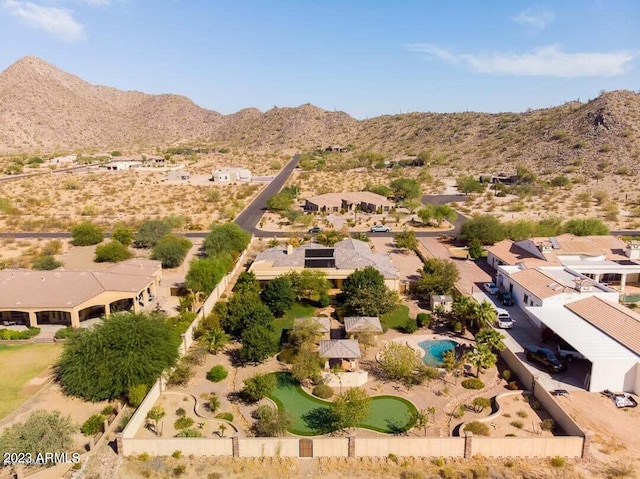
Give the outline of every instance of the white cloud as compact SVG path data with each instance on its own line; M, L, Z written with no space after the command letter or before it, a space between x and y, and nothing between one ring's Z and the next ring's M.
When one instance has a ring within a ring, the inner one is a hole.
M577 77L602 76L615 76L624 74L632 60L637 57L638 52L622 51L603 53L563 53L557 45L545 46L534 50L530 53L525 53L457 54L430 44L412 44L405 46L408 50L427 54L454 65L464 67L474 72L498 75L531 76L547 76L568 78Z
M4 0L1 5L12 15L22 19L29 25L34 28L44 30L66 41L70 42L77 41L85 36L84 26L76 21L70 11L61 8L37 5L31 2L12 0Z
M91 6L103 6L107 5L112 1L110 0L75 0L79 3L84 4Z
M553 11L549 10L531 7L522 11L510 20L514 21L514 22L541 30L545 28L555 20L555 14Z

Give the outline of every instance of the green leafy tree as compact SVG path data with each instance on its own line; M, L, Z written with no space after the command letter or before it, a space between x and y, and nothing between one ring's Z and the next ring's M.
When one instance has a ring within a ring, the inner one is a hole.
M319 357L318 353L304 347L303 349L299 350L294 359L292 365L292 374L294 378L301 382L312 380L320 375L321 369L323 363Z
M43 270L41 271L48 270L46 271L54 270L64 265L63 263L57 260L51 255L43 255L37 257L32 264L32 268L35 270Z
M428 258L424 264L418 279L411 284L411 293L426 298L432 295L439 295L448 294L452 289L456 282L460 279L460 275L457 266L450 260L434 258Z
M414 250L418 247L418 242L414 231L402 231L395 234L394 240L397 247L401 249Z
M454 209L447 205L440 205L428 204L418 211L418 215L423 223L427 224L433 220L436 222L437 226L440 226L442 222L446 220L452 223L456 220L457 214Z
M309 269L304 269L300 272L293 271L284 275L289 279L297 301L304 299L311 299L315 296L319 297L326 293L330 287L330 284L326 277L326 272Z
M153 248L160 239L171 232L172 228L171 224L169 222L162 220L147 220L142 223L135 235L135 247L147 249Z
M465 354L465 358L467 362L476 367L476 378L479 376L481 369L491 367L495 365L497 361L497 356L490 350L489 346L483 344L479 344L472 350Z
M251 325L243 330L241 336L242 347L240 351L240 355L243 360L249 362L257 363L261 362L277 353L279 346L278 339L274 331L269 327L266 328L259 325Z
M295 301L295 295L290 282L286 276L280 276L267 282L264 287L261 294L262 301L267 305L275 317L282 317L286 312L292 308Z
M161 260L163 268L174 268L181 265L192 246L191 241L185 237L172 234L167 234L158 240L156 244L153 248L151 258L155 260Z
M493 244L506 238L507 232L503 224L496 218L490 215L480 215L472 218L464 223L461 228L461 236L470 241L474 239L478 240L483 245Z
M380 316L394 309L398 301L397 293L389 290L384 283L384 278L378 270L371 266L368 266L362 269L358 269L349 275L345 280L343 284L343 290L339 297L339 301L344 305L346 315L363 316Z
M485 186L476 178L470 175L461 176L456 179L456 186L459 191L465 194L476 193L481 193L485 190Z
M34 458L40 453L46 452L55 453L68 452L73 447L74 441L73 436L76 430L69 416L63 416L57 411L34 410L24 421L16 423L4 429L0 435L0 452L11 454L29 454Z
M289 335L289 341L294 347L298 351L305 349L311 350L320 337L320 325L315 321L309 318L307 318L302 321L296 322L293 327Z
M476 413L480 413L485 409L491 407L491 401L489 398L483 397L476 397L473 401L472 403L474 410Z
M324 246L332 247L338 242L345 238L345 235L338 231L334 230L327 230L316 235L316 242Z
M228 271L231 265L231 257L220 256L222 257L198 259L194 259L191 263L185 279L185 287L190 290L194 291L201 292L207 295L213 290Z
M259 437L273 437L284 436L289 428L293 425L294 421L293 416L289 413L278 408L274 408L268 405L259 406L254 413L256 421L252 427L254 434Z
M415 180L407 178L399 178L394 180L390 183L390 187L394 194L405 199L419 199L422 195L420 184Z
M248 246L251 239L250 234L234 223L227 223L220 225L212 225L211 230L205 239L204 248L209 257L215 256L224 253L229 253L232 257L236 257Z
M355 427L364 422L368 417L371 399L363 388L358 387L354 387L337 396L332 405L332 412L335 422L336 429L343 429Z
M160 436L161 430L160 432L159 421L167 414L162 406L153 406L147 413L146 418L152 422L154 430L157 436Z
M588 218L584 219L573 219L566 222L563 226L564 231L575 235L576 236L580 236L609 235L609 229L602 220L594 218Z
M371 185L369 184L365 187L364 191L369 191L385 197L389 197L393 192L390 188L384 185Z
M280 211L280 212L288 210L292 206L294 201L294 197L289 194L284 192L281 192L276 194L267 200L267 209L271 211Z
M254 273L250 271L242 271L239 275L232 291L237 294L253 293L260 294L260 284L256 277Z
M104 237L102 229L95 225L89 222L82 222L71 228L72 242L73 246L84 246L97 244L103 241Z
M473 259L479 259L483 257L484 251L482 245L478 239L474 238L469 242L468 249L469 256Z
M421 383L422 371L425 366L412 347L405 344L394 342L389 342L380 353L379 358L379 365L385 377L391 380L399 381L409 386Z
M125 246L130 246L132 243L134 238L134 234L133 230L125 226L120 224L115 226L111 234L111 238L118 241Z
M244 386L241 392L242 397L247 401L254 403L269 395L276 388L277 384L276 376L273 374L257 374L244 381Z
M94 261L97 262L110 262L115 263L123 261L132 257L132 254L127 247L123 245L117 240L114 240L96 247Z
M240 295L235 293L226 304L224 311L219 310L221 314L220 318L223 329L234 337L240 336L242 332L251 326L258 326L264 328L270 328L274 319L272 312L266 305L262 303L259 296L253 292Z
M111 400L125 395L132 386L143 384L151 386L161 373L175 364L178 356L179 335L166 319L165 315L140 313L114 313L101 324L70 337L65 344L63 352L57 366L57 378L66 394L77 396L90 401Z

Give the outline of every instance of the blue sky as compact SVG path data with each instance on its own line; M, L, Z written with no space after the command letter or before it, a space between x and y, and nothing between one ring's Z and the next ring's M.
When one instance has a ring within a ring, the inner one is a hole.
M598 95L601 90L640 89L640 3L636 1L596 0L529 3L524 1L334 0L0 0L0 70L24 55L35 55L92 83L151 93L174 93L186 95L200 105L227 114L246 107L269 108L311 103L329 110L343 110L358 118L412 111L518 111L549 106L580 98L583 102Z

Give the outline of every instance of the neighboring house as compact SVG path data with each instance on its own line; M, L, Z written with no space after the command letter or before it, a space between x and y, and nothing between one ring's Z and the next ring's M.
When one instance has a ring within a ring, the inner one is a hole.
M487 262L495 269L502 265L510 266L523 264L528 267L547 266L563 266L574 272L582 274L596 282L601 282L616 286L623 292L628 283L638 283L640 279L640 243L636 242L627 243L613 236L589 236L579 237L569 234L564 234L556 237L528 239L516 242L508 240L501 241L488 249Z
M176 169L178 170L172 170L167 173L167 180L172 181L188 181L190 178L190 173L186 171L181 169Z
M103 271L75 271L59 270L49 271L15 270L7 269L0 271L0 320L28 325L34 327L43 324L59 324L79 327L81 322L90 319L105 316L117 311L131 310L138 312L140 308L150 305L155 298L162 272L161 263L157 261L136 258L116 264Z
M48 161L49 165L56 165L69 166L73 164L77 161L77 155L73 154L75 155L70 155L59 157L54 158Z
M453 302L453 297L450 295L432 295L430 298L430 307L432 311L438 307L442 307L445 312L449 312L452 310Z
M344 323L345 331L347 336L352 340L359 333L372 333L377 340L378 335L383 333L382 326L378 317L344 317Z
M323 150L326 152L336 152L341 153L345 151L346 150L345 147L344 147L340 145L332 145L327 147Z
M126 160L124 161L115 161L108 163L103 166L106 170L113 171L124 171L139 168L143 165L141 161L131 160Z
M600 391L604 390L634 392L640 395L640 315L621 305L595 296L591 296L580 300L564 303L555 303L538 307L527 307L526 311L535 321L549 328L583 355L591 364L583 386L590 391Z
M396 206L394 202L381 195L370 192L347 192L343 193L329 193L308 198L305 201L304 210L309 211L330 212L351 211L358 210L371 213L382 212L387 212Z
M335 339L331 340L321 340L319 344L319 358L326 359L324 369L328 370L337 367L344 371L353 372L358 370L358 359L362 357L358 341L347 339L342 339L338 340Z
M252 179L252 174L250 170L242 168L237 168L224 168L212 171L212 176L210 180L216 182L224 182L243 181L250 182Z
M290 245L285 248L279 247L271 248L259 253L249 269L259 281L267 281L292 271L301 271L305 269L312 269L323 271L336 288L342 288L343 280L356 270L371 266L377 269L384 277L386 286L391 290L398 291L400 282L397 268L393 265L388 256L372 252L368 243L349 238L336 243L333 247L323 246L317 243L307 243L295 249Z
M308 321L312 321L318 325L318 334L320 335L320 339L325 340L330 339L331 327L331 319L327 317L310 317L306 318L294 318L294 328Z
M554 304L563 304L591 296L596 296L609 301L618 301L618 293L614 290L592 280L585 276L562 266L554 266L527 268L522 265L515 266L498 266L496 281L497 286L504 291L510 292L516 304L522 308L529 306L539 307Z

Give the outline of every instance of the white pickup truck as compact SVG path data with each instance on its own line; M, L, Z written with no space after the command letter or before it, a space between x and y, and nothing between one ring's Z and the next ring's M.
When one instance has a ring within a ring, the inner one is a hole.
M514 321L507 310L500 308L496 308L497 315L496 316L496 322L499 327L503 329L509 329L513 327Z
M558 343L557 350L560 357L568 362L572 362L575 359L586 359L583 354L580 353L567 343L562 341Z

